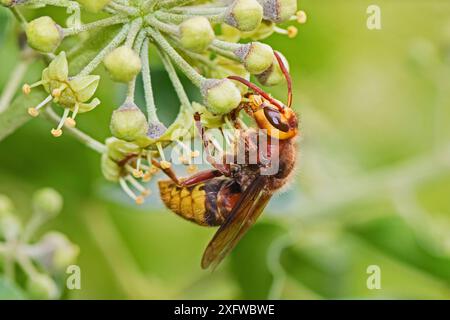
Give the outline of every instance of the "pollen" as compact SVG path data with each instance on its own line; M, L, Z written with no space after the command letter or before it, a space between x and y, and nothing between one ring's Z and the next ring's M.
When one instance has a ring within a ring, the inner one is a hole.
M61 129L52 129L51 132L52 135L57 138L58 136L59 138L62 134L63 133Z
M69 117L65 120L65 126L70 127L68 128L72 128L76 127L76 122L73 118Z
M198 167L196 165L192 164L188 166L187 171L189 174L193 174L197 172L198 172Z
M294 26L289 26L287 29L287 34L289 38L294 38L296 37L298 33L298 29Z
M145 199L145 197L143 196L137 196L135 200L136 204L138 205L142 205L144 203Z
M29 95L31 93L31 89L32 89L30 85L28 84L24 84L22 88L22 92L26 95Z
M188 159L184 156L180 156L178 159L181 164L189 164L189 159Z
M132 173L135 178L142 178L144 176L144 172L142 170L134 169Z
M144 174L142 178L142 181L145 182L149 182L151 179L153 175L149 172L148 172Z
M30 108L28 108L28 114L33 117L35 117L39 116L39 112L36 108L32 107Z
M171 164L171 163L165 160L162 160L160 163L162 169L170 169L172 165Z
M300 24L305 24L307 21L307 16L306 12L305 12L301 10L297 12L296 15L297 22Z
M153 175L154 174L156 174L159 170L157 167L152 165L149 171L149 173Z
M61 96L62 90L58 88L56 90L55 88L52 92L52 96L56 98L59 98Z
M194 158L196 158L200 156L200 152L197 150L193 150L191 153L191 157Z

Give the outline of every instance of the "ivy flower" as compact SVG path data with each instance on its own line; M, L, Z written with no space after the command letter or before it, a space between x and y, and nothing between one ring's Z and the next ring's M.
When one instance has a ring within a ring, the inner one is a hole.
M31 85L25 84L23 87L23 92L28 95L31 91L31 88L41 85L49 95L45 100L35 107L28 108L28 112L31 116L35 117L39 115L39 109L43 107L52 101L64 108L64 112L60 122L56 129L52 129L52 134L56 137L62 136L62 127L65 125L69 127L76 127L75 119L77 114L87 112L92 110L100 104L100 100L96 98L88 102L94 95L99 83L100 77L97 75L81 75L73 77L69 77L69 70L68 63L65 52L61 52L49 65L42 73L42 80ZM71 111L73 115L69 116Z

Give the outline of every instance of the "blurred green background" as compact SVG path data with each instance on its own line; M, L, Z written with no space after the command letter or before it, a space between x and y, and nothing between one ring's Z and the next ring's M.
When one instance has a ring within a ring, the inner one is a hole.
M82 289L68 292L67 298L126 299L135 298L206 299L288 299L403 298L450 299L450 2L446 0L376 0L382 11L382 29L370 31L366 26L366 8L375 1L357 0L301 0L298 5L308 13L308 23L300 27L296 40L274 34L267 42L286 55L290 62L294 83L294 104L302 119L302 135L298 173L290 188L273 200L264 215L220 268L214 274L200 269L201 255L214 230L187 223L162 207L156 189L145 207L138 208L124 197L116 186L106 183L100 172L100 157L67 135L55 140L49 133L51 125L43 119L32 120L0 143L0 193L8 194L25 213L29 207L29 195L39 187L52 186L63 194L65 201L63 213L48 228L62 231L82 249L78 260L82 274ZM124 88L103 77L99 92L102 106L84 116L78 125L100 141L108 136L109 115L120 103ZM168 79L156 61L152 66L158 80L157 101L163 119L170 121L178 107ZM0 92L4 87L18 58L18 49L11 31L0 49ZM381 290L369 290L366 285L367 267L375 264L381 268ZM30 82L36 80L43 65L35 64L27 77ZM285 98L285 87L270 89L278 97Z

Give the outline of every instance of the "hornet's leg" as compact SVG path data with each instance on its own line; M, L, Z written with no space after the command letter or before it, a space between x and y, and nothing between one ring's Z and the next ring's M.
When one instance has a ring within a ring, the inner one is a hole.
M205 128L202 126L201 121L201 117L199 113L198 112L194 114L194 116L195 124L202 140L207 156L207 160L214 168L222 173L222 175L229 176L231 175L231 169L229 164L223 163L218 163L212 156L210 151L210 147L211 145L206 136L205 132Z
M174 183L181 187L186 187L210 180L216 177L219 177L223 175L219 170L208 170L199 172L185 179L180 180L175 173L171 168L167 168L163 169L159 162L152 158L152 164L156 167L163 171Z

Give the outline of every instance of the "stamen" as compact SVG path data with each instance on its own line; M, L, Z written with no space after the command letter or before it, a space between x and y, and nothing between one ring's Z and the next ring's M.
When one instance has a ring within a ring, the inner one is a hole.
M136 164L136 169L134 169L132 173L135 178L142 178L144 174L144 173L141 169L141 155L139 155Z
M155 167L157 166L152 165L149 171L149 173L154 174L156 174L159 170L159 168Z
M80 104L76 103L74 109L73 114L72 112L72 117L68 117L66 120L65 125L68 127L72 128L76 127L76 123L75 119L78 113L79 109L79 105Z
M142 181L145 182L149 182L153 176L150 172L146 172L142 178Z
M144 197L150 195L150 190L146 188L145 188L137 181L132 177L131 176L127 176L126 179L141 193Z
M298 33L298 29L294 26L289 26L287 29L288 33L288 37L290 38L294 38L296 37Z
M301 10L299 10L296 14L296 19L299 24L305 24L307 21L307 15L305 11Z
M59 88L53 89L51 95L55 98L55 102L57 102L59 99L61 95L63 90L67 88L67 86L66 84L62 84Z
M22 92L26 95L29 95L31 93L31 89L37 87L37 86L42 85L43 81L39 81L35 83L30 85L28 84L24 84L22 88Z
M187 171L189 174L193 174L197 172L198 171L198 167L194 164L192 164L188 166Z
M51 101L52 101L53 98L50 94L48 97L41 102L38 106L29 108L28 110L28 114L33 117L37 117L39 114L39 109L40 109L46 105Z
M23 94L28 95L31 93L31 86L28 84L24 84L22 88L22 90Z
M175 140L180 147L189 153L191 158L195 158L199 156L200 155L199 151L195 150L191 150L190 148L180 141L179 140Z
M167 169L171 168L171 163L165 159L165 157L163 149L161 143L158 142L156 145L161 158L160 164L162 169Z
M279 34L286 35L290 38L294 38L296 37L298 33L298 29L294 26L290 26L286 29L284 29L279 27L275 27L274 30L274 31Z
M139 205L143 203L144 201L144 197L140 196L136 196L134 192L130 189L126 182L123 178L120 178L119 181L121 187L123 191Z
M62 128L64 125L69 114L70 110L67 108L65 108L64 111L63 115L59 123L57 128L51 130L51 134L55 137L60 137L62 134Z
M180 156L178 159L181 164L188 165L190 163L190 159L187 158L183 156Z

